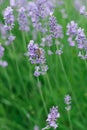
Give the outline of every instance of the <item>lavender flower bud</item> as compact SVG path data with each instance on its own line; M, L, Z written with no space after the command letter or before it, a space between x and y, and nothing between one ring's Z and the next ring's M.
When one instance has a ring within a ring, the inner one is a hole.
M71 108L71 96L70 95L66 95L64 99L64 101L67 106L65 108L68 112Z
M49 127L53 127L55 130L58 126L56 122L59 117L60 117L60 113L58 111L58 107L54 107L54 105L50 110L50 114L49 112L48 117L46 121L47 121Z
M5 24L5 28L8 30L12 30L14 26L14 20L13 9L11 7L7 7L4 12L4 16Z

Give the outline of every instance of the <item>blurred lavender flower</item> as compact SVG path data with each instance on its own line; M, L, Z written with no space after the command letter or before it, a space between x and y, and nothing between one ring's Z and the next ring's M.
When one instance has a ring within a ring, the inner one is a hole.
M2 58L4 54L4 50L5 50L0 44L0 66L5 67L9 64L5 61L2 61Z
M68 23L67 28L67 33L65 33L69 36L72 36L76 34L77 32L78 27L77 23L73 22L75 21L70 21L72 22Z
M43 22L43 19L47 18L50 14L50 12L53 12L53 8L52 3L50 0L37 0L34 2L29 2L27 10L28 14L30 17L34 28L39 31L43 33L45 33L47 30L45 23L42 22L41 24L41 18Z
M59 11L62 13L62 17L65 19L68 18L68 14L66 12L65 8L63 8Z
M39 23L39 16L38 9L35 3L33 2L29 2L27 11L29 16L30 16L32 23L34 27L37 27Z
M36 66L35 69L34 76L37 77L41 75L40 68L40 66Z
M16 7L20 8L21 7L27 8L28 4L28 1L26 0L15 0L15 3Z
M50 50L46 51L48 52L48 55L52 55L54 53Z
M75 46L75 41L71 39L73 38L71 36L70 38L69 36L68 41L70 44L70 46Z
M50 19L49 17L49 21L50 31L53 38L63 38L63 35L62 26L58 24L57 23L56 17L54 17L51 13Z
M67 106L65 108L68 112L71 108L71 96L70 95L66 95L64 99L64 101Z
M26 13L26 11L24 7L21 7L19 10L19 14L18 18L19 28L20 30L28 32L29 30L28 19Z
M84 45L84 40L86 40L86 35L85 37L84 29L80 28L77 30L77 33L76 40L78 44L78 48L82 49Z
M15 36L11 35L10 35L5 43L5 45L9 45L15 40Z
M0 58L2 58L4 54L4 49L0 44Z
M10 0L10 6L15 7L16 5L16 0Z
M56 50L55 54L57 55L61 55L63 53L62 49L58 49L60 50Z
M1 37L2 39L6 39L8 37L8 33L5 27L1 22L0 25L0 29Z
M75 41L72 39L76 36L78 27L77 23L73 22L75 21L70 21L72 22L68 23L67 28L67 33L65 33L69 36L68 41L70 45L71 46L75 46Z
M86 7L85 6L81 6L80 9L80 14L84 15L86 11Z
M5 26L6 30L12 30L14 26L14 19L13 10L10 6L6 8L4 12L4 14Z
M46 126L51 127L53 127L55 130L58 126L56 122L59 117L60 117L60 113L58 111L58 107L57 106L55 107L53 106L50 110L50 114L49 112L48 117L46 121L47 121L48 125Z
M50 35L46 35L45 39L46 45L46 46L51 47L53 45L52 40L52 36Z
M38 9L39 15L39 17L44 18L50 15L50 12L53 12L53 9L52 2L48 0L37 0L36 3Z
M34 128L34 130L39 130L39 126L35 125Z
M0 66L5 67L9 66L8 65L7 61L4 61L0 60Z

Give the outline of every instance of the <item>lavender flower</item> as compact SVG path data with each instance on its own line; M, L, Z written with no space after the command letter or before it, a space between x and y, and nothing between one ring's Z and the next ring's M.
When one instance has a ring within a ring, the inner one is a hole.
M48 127L53 127L55 130L58 126L56 122L59 117L60 117L60 113L58 111L58 107L54 107L54 105L50 110L50 114L49 112L48 117L46 121L47 121L48 125Z
M29 59L32 64L36 64L34 75L34 76L39 77L37 76L43 75L47 72L48 68L47 64L46 66L46 61L44 49L39 47L37 43L36 45L32 39L28 45L28 52L25 54L30 57L29 58Z
M80 10L80 14L84 15L86 11L86 7L85 6L81 6Z
M26 0L10 0L10 5L14 7L14 6L18 8L22 7L27 8L28 5L28 1Z
M4 12L4 16L5 24L5 28L8 30L12 30L14 26L14 20L13 9L11 7L7 7Z
M50 11L51 13L53 11L53 7L51 3L51 1L47 0L36 0L36 2L29 2L28 8L27 11L28 9L28 14L31 18L32 23L34 28L36 29L34 30L39 30L40 32L44 33L47 31L47 27L46 29L45 24L43 24L39 21L41 21L42 18L42 20L50 15Z
M86 40L86 35L85 37L84 29L80 28L77 30L77 33L76 40L78 44L78 48L82 48L81 49L83 48L84 40Z
M5 27L1 22L0 24L0 31L2 39L6 39L8 36L8 32Z
M0 66L5 67L9 64L5 61L2 61L2 58L4 54L4 50L5 50L0 44Z
M38 47L38 44L34 44L34 42L32 39L28 45L28 52L29 58L32 64L41 64L45 63L46 59L45 58L45 53L43 49Z
M0 60L0 66L5 67L9 66L8 65L7 61L4 61Z
M2 58L4 54L4 49L0 44L0 58Z
M9 45L15 40L15 36L11 35L10 35L7 40L5 44L8 45Z
M29 2L28 8L27 11L29 16L30 16L33 26L34 27L36 28L38 26L39 22L39 16L38 9L35 3L33 2Z
M37 66L35 68L34 76L37 77L41 75L40 68L41 67Z
M10 6L15 7L16 5L16 0L10 0Z
M34 128L34 130L39 130L39 126L35 125Z
M64 101L67 106L65 108L68 112L71 108L71 96L70 95L66 95L64 99Z
M36 3L38 9L39 15L39 17L44 18L50 15L50 12L53 12L53 9L52 2L48 0L37 0Z
M53 38L63 38L62 26L58 24L57 23L56 16L55 18L52 14L49 19L49 21L50 31Z
M26 8L22 7L19 9L19 13L18 22L20 27L19 28L20 30L25 31L27 31L25 32L29 31L28 19L26 13L25 9Z
M70 37L68 39L70 46L75 46L75 41L72 39L76 36L78 27L77 23L73 22L75 21L70 21L72 22L68 23L67 28L67 33L66 34Z
M72 36L76 34L77 33L77 29L78 27L77 23L73 22L75 21L70 21L72 22L68 23L67 28L67 34L68 36Z

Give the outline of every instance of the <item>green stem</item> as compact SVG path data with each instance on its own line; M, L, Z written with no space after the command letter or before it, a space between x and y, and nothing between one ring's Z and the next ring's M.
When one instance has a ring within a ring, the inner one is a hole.
M38 76L37 81L38 88L41 98L45 111L46 114L48 114L47 108L46 105L42 92L40 83L39 78Z
M70 116L70 111L67 111L68 118L70 126L70 130L73 130L72 125L71 119Z

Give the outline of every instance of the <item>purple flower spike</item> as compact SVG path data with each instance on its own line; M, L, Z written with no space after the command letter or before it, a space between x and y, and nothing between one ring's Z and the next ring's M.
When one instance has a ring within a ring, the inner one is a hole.
M52 14L49 19L49 21L50 31L53 38L63 38L62 26L58 24L57 23L56 16L55 18Z
M77 23L73 22L75 21L70 21L72 22L68 23L67 28L67 35L70 36L75 35L77 32L78 27Z
M37 76L43 75L47 72L48 68L47 64L46 66L46 61L44 49L39 47L37 43L36 45L32 39L28 45L28 53L27 51L26 56L29 56L29 61L30 59L31 64L36 64L34 75L34 76L39 77Z
M70 95L66 95L64 99L64 101L67 106L65 108L68 112L71 108L71 96Z
M58 111L58 107L54 107L54 105L50 110L50 114L49 112L48 117L46 121L47 121L49 127L53 127L55 130L58 126L56 122L59 117L60 117L60 113Z
M4 12L4 14L5 26L6 30L12 30L14 26L14 20L13 9L11 7L7 7Z
M23 8L22 6L19 10L19 19L18 17L19 28L20 30L28 32L29 30L28 20L24 6Z
M80 28L79 28L77 32L76 40L78 44L78 48L82 49L84 45L84 41L86 40L86 35L85 37L84 29Z

